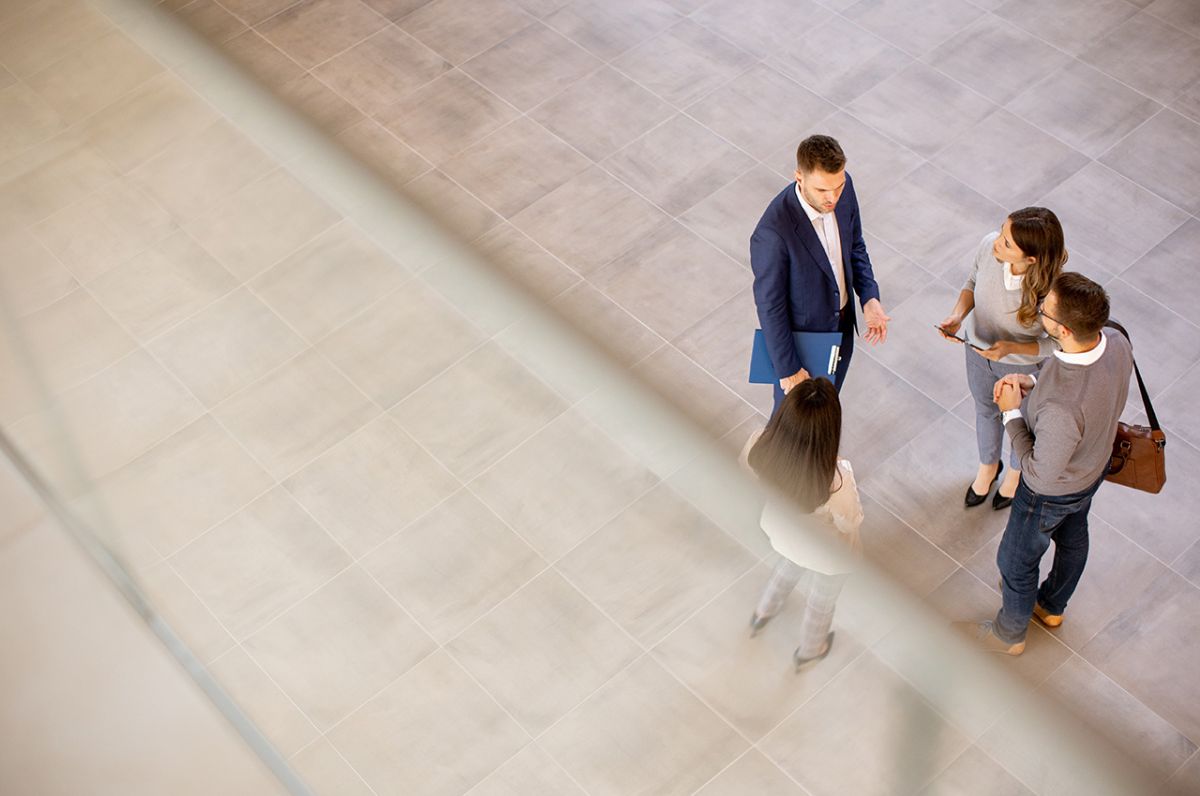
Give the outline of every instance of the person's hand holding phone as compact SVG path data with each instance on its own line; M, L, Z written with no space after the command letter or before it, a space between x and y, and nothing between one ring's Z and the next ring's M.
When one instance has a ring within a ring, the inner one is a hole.
M962 342L962 339L957 337L957 333L961 327L963 320L961 316L952 314L936 326L942 333L946 337Z

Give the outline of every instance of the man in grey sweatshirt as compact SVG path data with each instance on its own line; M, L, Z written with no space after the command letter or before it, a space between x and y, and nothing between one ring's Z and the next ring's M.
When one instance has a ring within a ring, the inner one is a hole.
M1004 603L994 620L970 624L963 628L988 650L1016 656L1024 652L1027 624L1034 614L1046 627L1059 627L1068 601L1080 580L1088 554L1088 515L1092 498L1107 472L1120 411L1125 405L1132 368L1132 352L1128 341L1118 333L1105 333L1103 328L1109 317L1109 299L1102 286L1077 273L1065 272L1058 276L1039 310L1043 326L1063 349L1047 359L1037 377L1015 373L996 382L995 397L1016 456L1020 459L1022 475L997 555ZM1053 540L1055 544L1054 564L1046 579L1038 586L1039 562ZM1024 411L1019 407L1027 394L1028 398Z

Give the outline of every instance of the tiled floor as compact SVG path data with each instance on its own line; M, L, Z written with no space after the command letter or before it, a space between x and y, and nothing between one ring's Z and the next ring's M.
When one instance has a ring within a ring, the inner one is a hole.
M753 643L743 633L767 549L743 520L754 511L697 471L684 454L610 420L620 415L587 369L544 375L522 325L466 313L440 263L396 263L360 228L136 44L136 33L77 0L0 4L0 263L4 301L57 403L45 411L16 335L0 349L0 423L78 506L103 505L117 546L203 659L321 793L1063 793L1010 721L978 735L939 714L895 668L851 603L842 613L836 654L801 679L787 671L787 613ZM770 392L743 383L753 315L745 241L764 205L787 183L795 141L812 131L836 134L847 150L892 328L888 344L858 353L845 389L845 445L866 496L869 555L949 618L995 610L993 553L1005 520L986 509L963 515L959 497L975 463L962 355L928 328L948 311L976 242L1019 205L1048 204L1064 219L1073 266L1106 283L1131 334L1169 437L1170 484L1156 497L1106 487L1096 499L1093 556L1067 625L1054 636L1034 628L1028 653L1008 667L1183 789L1197 782L1200 702L1192 671L1200 646L1200 540L1194 482L1200 474L1200 430L1188 399L1200 377L1193 258L1200 230L1200 6L1186 0L996 0L610 0L177 0L166 4L457 232L587 331L733 449L761 422ZM903 761L904 742L918 748L922 775Z

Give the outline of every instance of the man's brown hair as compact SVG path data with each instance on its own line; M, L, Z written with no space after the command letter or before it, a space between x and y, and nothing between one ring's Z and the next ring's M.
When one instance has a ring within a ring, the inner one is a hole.
M838 173L845 167L846 157L838 142L834 138L823 135L813 135L803 140L798 146L796 156L798 170L802 173L807 174L819 168L823 172L834 174Z
M1100 331L1109 318L1110 306L1109 298L1103 287L1085 276L1076 272L1063 272L1054 280L1051 290L1055 295L1057 303L1055 320L1070 329L1076 338L1085 341L1093 339Z

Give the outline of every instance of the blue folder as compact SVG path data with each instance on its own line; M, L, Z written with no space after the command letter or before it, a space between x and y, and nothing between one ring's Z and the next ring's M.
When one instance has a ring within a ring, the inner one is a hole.
M837 367L842 339L842 332L793 332L797 352L802 366L812 377L823 377L832 381ZM779 381L769 356L762 329L757 329L754 335L749 377L749 383L775 384Z

